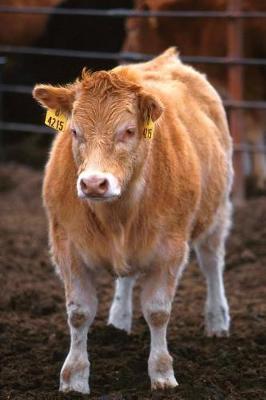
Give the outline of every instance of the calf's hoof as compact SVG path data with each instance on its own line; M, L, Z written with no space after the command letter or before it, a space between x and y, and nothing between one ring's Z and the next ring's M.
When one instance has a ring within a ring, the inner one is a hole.
M149 375L151 379L151 390L163 390L175 388L178 384L176 380L174 375L173 364L173 360L169 353L162 353L160 354L154 354L156 355L151 354L149 360L148 364L149 370Z
M207 331L206 336L209 337L215 337L220 338L225 337L229 337L229 331L227 330L221 330L217 331Z
M59 390L62 392L69 392L73 391L85 394L89 394L90 390L88 381L90 366L88 361L86 362L76 362L71 364L69 363L65 363L61 371L60 378L60 386Z
M212 310L207 311L206 314L206 335L209 337L229 337L230 318L227 306L220 306L219 308Z
M156 379L152 379L151 382L151 389L154 390L163 390L172 389L178 386L178 384L173 374L169 375L171 376L165 377L157 377Z
M132 317L129 313L125 313L121 315L122 314L116 313L110 313L110 315L108 321L108 325L111 325L118 329L122 330L129 334L130 334L131 331Z
M129 335L131 331L132 319L132 311L122 303L121 302L116 300L112 305L109 313L108 324L113 326L118 329L125 331L126 331Z

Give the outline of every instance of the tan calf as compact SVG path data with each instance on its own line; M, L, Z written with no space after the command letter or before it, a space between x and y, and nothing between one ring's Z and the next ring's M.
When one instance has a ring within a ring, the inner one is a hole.
M204 76L179 61L174 49L169 50L149 63L118 67L108 72L83 73L81 79L65 87L54 87L47 85L36 85L33 96L45 107L63 111L68 117L68 125L64 131L57 134L45 172L43 195L49 221L51 247L54 261L64 282L71 339L70 351L61 371L60 390L88 393L89 362L87 352L87 333L96 313L97 303L94 278L100 268L107 268L117 275L116 290L108 322L130 333L132 313L131 295L136 277L141 274L141 302L144 316L149 326L151 335L151 347L148 365L152 388L167 388L176 386L171 357L167 349L166 332L177 283L187 261L190 246L194 246L207 281L206 326L207 334L219 336L227 333L229 328L229 313L223 285L224 244L230 223L230 202L229 197L232 181L232 146L224 111L219 97Z

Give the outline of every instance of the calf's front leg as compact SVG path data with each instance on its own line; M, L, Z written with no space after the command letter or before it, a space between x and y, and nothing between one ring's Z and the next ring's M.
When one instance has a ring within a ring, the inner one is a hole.
M148 370L151 381L151 389L163 389L172 388L178 385L174 375L173 362L168 350L166 334L173 300L178 279L186 262L188 250L185 244L177 250L178 254L176 258L151 268L142 281L142 286L141 301L144 317L148 324L150 330L151 342L150 353L148 363Z
M64 279L66 296L66 305L71 338L70 350L62 368L60 376L60 391L66 392L73 391L84 393L90 393L88 380L90 371L90 364L88 359L87 346L87 336L89 328L93 321L96 313L97 303L96 293L92 278L91 273L84 264L80 263L77 265L71 265L68 270L64 275Z

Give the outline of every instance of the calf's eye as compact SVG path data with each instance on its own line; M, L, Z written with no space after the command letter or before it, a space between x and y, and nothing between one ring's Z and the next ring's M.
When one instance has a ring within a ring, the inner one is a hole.
M77 135L77 131L75 129L71 129L71 132L74 138L75 137L76 139Z
M133 128L128 128L127 130L126 128L126 133L125 131L126 135L130 136L134 136L135 132L135 129Z
M117 140L120 142L125 142L131 138L135 135L135 128L133 127L131 128L127 128L122 130L118 132L117 136Z

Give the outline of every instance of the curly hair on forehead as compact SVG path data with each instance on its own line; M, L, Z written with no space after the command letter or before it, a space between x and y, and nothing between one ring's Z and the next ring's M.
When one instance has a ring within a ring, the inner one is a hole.
M81 78L80 82L83 90L88 90L95 93L104 92L110 92L114 93L125 92L138 93L142 87L136 82L137 78L137 74L130 71L125 72L121 70L119 71L103 71L91 72L85 68L82 71Z

